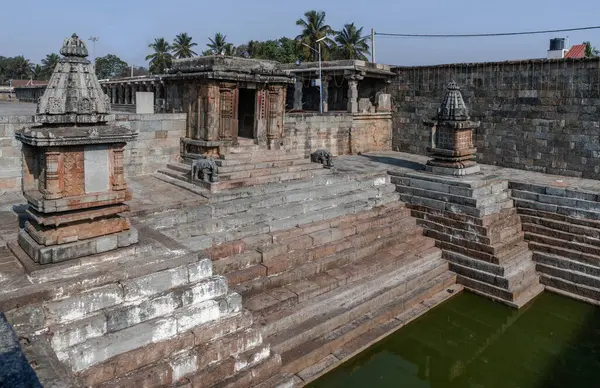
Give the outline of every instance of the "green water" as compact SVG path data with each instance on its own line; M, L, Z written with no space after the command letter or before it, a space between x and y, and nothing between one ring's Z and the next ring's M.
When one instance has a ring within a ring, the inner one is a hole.
M390 387L399 388L453 387L470 388L539 388L558 387L563 388L600 387L600 308L550 293L544 293L531 304L518 311L470 293L464 292L426 314L309 385L314 388Z

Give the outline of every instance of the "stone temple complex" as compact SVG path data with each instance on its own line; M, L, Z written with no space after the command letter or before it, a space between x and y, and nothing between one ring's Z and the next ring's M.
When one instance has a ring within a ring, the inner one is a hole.
M521 310L542 292L553 292L594 304L600 304L600 142L597 135L600 94L599 62L589 60L397 67L352 60L323 63L324 113L319 113L317 64L288 65L253 59L213 56L176 60L166 74L101 81L92 72L85 44L75 35L63 41L62 56L33 116L0 116L0 360L10 360L11 367L0 370L0 382L18 386L71 387L302 387L463 290Z

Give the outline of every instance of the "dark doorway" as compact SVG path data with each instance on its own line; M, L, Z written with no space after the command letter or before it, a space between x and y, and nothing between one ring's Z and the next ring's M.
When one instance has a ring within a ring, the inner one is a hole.
M256 90L252 89L244 89L239 89L238 116L238 137L250 138L254 138L255 112L256 94Z

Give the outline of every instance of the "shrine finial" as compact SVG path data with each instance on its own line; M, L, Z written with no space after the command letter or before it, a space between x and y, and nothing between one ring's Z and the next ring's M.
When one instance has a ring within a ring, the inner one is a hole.
M437 120L465 121L469 119L469 114L465 104L459 87L455 81L451 81L448 85L446 94L438 112Z

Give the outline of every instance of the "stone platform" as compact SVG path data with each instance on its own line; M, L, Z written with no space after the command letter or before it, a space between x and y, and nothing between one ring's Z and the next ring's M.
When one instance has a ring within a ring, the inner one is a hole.
M478 188L423 179L424 157L388 152L335 158L336 170L317 177L231 189L205 196L149 176L128 181L134 194L128 214L139 234L140 244L109 254L101 254L47 266L36 264L25 266L5 247L0 247L0 311L4 311L18 335L28 338L32 344L22 347L43 384L58 382L73 386L166 386L186 383L194 386L287 387L304 385L462 289L456 281L499 300L518 291L514 287L537 276L532 266L541 274L541 282L548 290L594 300L594 259L591 224L576 226L577 214L593 218L592 197L583 198L569 219L552 220L545 214L526 214L527 204L548 201L535 186L514 186L518 180L546 188L565 183L580 196L583 187L591 188L599 182L554 177L481 165L482 173L497 176ZM427 198L415 184L440 184L446 199L428 199L444 203L444 208L404 206L396 185L412 188L411 197ZM0 224L14 232L3 239L14 243L18 229L19 194L0 195ZM519 231L517 209L522 218L535 263ZM481 257L504 258L496 249L514 253L515 260L484 261ZM509 181L517 207L503 209L512 199L503 179ZM473 245L469 252L458 252L449 246ZM552 221L555 232L539 240ZM559 234L565 223L576 229ZM476 191L490 186L489 196ZM573 195L565 189L563 202ZM519 248L501 248L502 243ZM468 256L473 250L482 257ZM581 260L573 258L578 249Z

